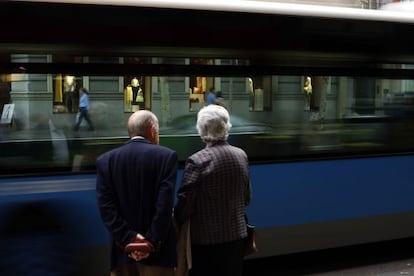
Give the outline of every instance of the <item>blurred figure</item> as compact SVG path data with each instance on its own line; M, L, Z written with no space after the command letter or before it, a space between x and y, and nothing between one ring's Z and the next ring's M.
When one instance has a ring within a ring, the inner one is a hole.
M392 96L388 89L385 89L384 91L383 100L384 110L384 114L388 116L393 116L392 98Z
M70 75L68 75L64 77L64 102L67 109L67 112L73 112L73 102L76 85L75 77Z
M248 84L249 100L249 111L253 111L254 109L254 87L253 80L252 78L248 78Z
M159 145L159 125L157 117L151 112L146 110L141 110L132 114L128 121L128 132L131 139L124 145L102 155L97 160L97 179L96 184L97 196L101 217L110 234L111 240L111 276L126 275L173 276L176 263L176 246L175 233L172 223L172 214L174 199L174 193L177 175L177 169L178 157L176 152ZM134 251L129 255L124 250L127 244L132 242L143 242L153 249L151 253Z
M138 101L139 102L143 102L143 95L141 85L139 81L135 76L131 81L131 86L133 95L132 96L132 104L136 105ZM137 98L138 96L138 100Z
M215 87L211 87L208 94L207 93L206 103L207 105L214 104L215 104L217 99L216 94L214 88Z
M242 276L243 244L244 239L247 235L246 227L245 210L251 199L251 192L248 159L246 153L241 149L230 145L227 141L229 130L231 126L229 114L225 108L213 104L202 108L198 113L197 124L197 130L206 147L190 156L186 161L182 183L178 191L178 201L174 210L174 215L180 227L189 220L190 226L192 265L189 276L207 275L224 276Z
M88 92L86 88L81 88L80 90L79 111L77 117L76 124L74 128L75 131L78 131L81 124L84 118L86 118L85 119L89 125L89 130L93 130L95 129L94 125L89 116L88 112L90 108L89 97Z
M40 113L33 116L33 125L32 130L35 137L44 141L38 143L38 146L32 148L31 153L34 159L40 161L51 162L57 166L67 166L69 163L69 150L66 135L64 131L56 127L49 115L44 113Z
M216 97L216 102L215 102L216 104L224 107L227 108L225 102L223 95L221 91L219 91L216 93L217 99Z
M383 100L385 105L388 105L392 103L392 96L388 89L385 89L384 92L384 100Z
M310 110L310 99L312 92L312 81L310 76L306 76L305 78L304 87L304 110L306 110L306 111Z

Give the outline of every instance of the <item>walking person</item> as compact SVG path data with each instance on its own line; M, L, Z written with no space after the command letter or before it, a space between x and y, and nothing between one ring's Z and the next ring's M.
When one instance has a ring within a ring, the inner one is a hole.
M209 90L209 91L206 97L206 103L207 105L214 104L216 103L217 99L216 93L214 87L211 87Z
M210 275L221 276L242 276L243 258L243 240L247 235L246 227L245 210L251 199L251 191L248 160L246 153L240 148L230 145L227 141L229 130L231 126L229 114L224 107L212 104L204 107L199 111L197 118L197 129L202 140L206 144L205 148L195 153L188 158L185 165L182 182L178 192L178 201L174 210L174 216L180 226L189 221L190 227L192 267L189 272L190 276Z
M94 125L89 116L88 110L90 109L89 96L89 94L86 88L80 88L79 110L75 127L74 128L75 131L78 131L84 117L87 122L89 126L89 130L93 130L95 129Z
M178 156L176 152L159 144L159 125L157 117L151 111L141 110L132 114L128 121L128 131L130 139L127 143L100 156L97 160L97 172L96 189L99 208L102 219L110 234L111 242L110 254L111 260L110 267L112 276L173 276L177 260L175 231L172 222L172 214L177 173ZM125 247L132 242L143 242L151 249L149 253L136 250L130 253L125 253Z

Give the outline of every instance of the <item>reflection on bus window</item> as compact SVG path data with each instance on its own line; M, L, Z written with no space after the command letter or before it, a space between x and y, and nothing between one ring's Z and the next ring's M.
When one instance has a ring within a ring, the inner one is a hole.
M272 89L271 85L271 77L267 76L257 76L252 78L248 78L247 84L249 96L249 111L271 111L272 107L272 100L271 93Z
M331 90L331 78L323 76L306 76L304 83L304 94L305 92L304 102L305 110L309 111L309 120L314 121L318 121L322 125L319 127L323 127L323 122L325 118L326 112L327 100L327 96Z
M209 74L178 74L174 71L160 76L142 73L145 67L123 67L120 73L89 75L83 72L32 74L26 73L1 75L1 110L11 115L3 115L0 131L0 164L17 172L28 170L37 171L55 169L62 171L74 171L93 170L96 158L100 154L127 141L126 124L128 113L141 109L152 110L160 120L160 143L176 150L181 161L202 147L195 128L197 111L206 104L206 98L209 88L213 88L216 97L229 111L233 127L230 132L229 142L243 148L252 160L280 160L294 158L312 158L316 157L388 152L405 152L411 150L414 137L414 80L406 78L387 78L383 76L376 77L313 75L272 75L214 74L218 69L222 74L224 66L239 63L234 60L216 58L212 64ZM76 94L80 85L89 87L91 104L90 115L97 129L92 132L73 132L78 102ZM191 58L183 57L170 59L153 57L144 59L155 64L177 64L192 67ZM127 58L105 58L112 63L125 64ZM406 64L385 65L389 69L411 68ZM101 66L105 66L98 57L86 60L94 60ZM68 100L68 93L73 93L72 102ZM249 62L244 62L242 66L248 66ZM144 62L142 58L134 62Z
M78 89L82 86L82 80L77 78L76 76L71 75L67 75L57 74L54 78L54 91L53 108L55 113L73 113L77 112L78 108L79 98L79 93Z
M207 98L209 91L215 87L215 80L213 77L199 76L191 76L189 79L190 83L189 84L189 110L195 112L199 111L203 106L207 104ZM214 65L216 61L213 59L191 58L190 61L190 65Z
M125 89L124 92L124 111L127 112L134 112L138 110L145 109L145 100L144 91L145 85L144 81L146 79L142 76L138 77L134 76L135 77L126 77L125 79L127 84Z

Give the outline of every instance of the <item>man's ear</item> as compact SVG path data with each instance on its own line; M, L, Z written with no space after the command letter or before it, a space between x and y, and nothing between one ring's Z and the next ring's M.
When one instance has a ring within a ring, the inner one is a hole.
M157 134L156 127L154 126L148 126L147 132L148 136L148 140L149 140L154 144L158 144Z

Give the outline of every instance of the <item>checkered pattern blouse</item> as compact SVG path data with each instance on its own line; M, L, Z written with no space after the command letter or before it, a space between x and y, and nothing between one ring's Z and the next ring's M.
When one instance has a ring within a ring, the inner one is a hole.
M230 145L226 142L220 142L206 147L188 158L185 167L182 184L178 192L178 203L175 210L177 217L190 216L191 239L193 244L215 244L233 241L241 239L247 236L245 217L245 207L249 204L251 196L250 178L249 173L248 161L246 153L241 149Z

